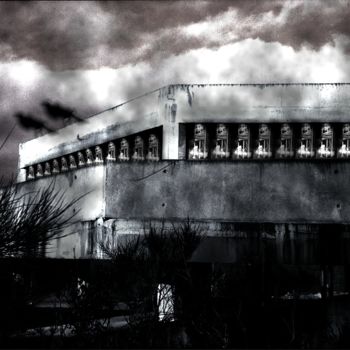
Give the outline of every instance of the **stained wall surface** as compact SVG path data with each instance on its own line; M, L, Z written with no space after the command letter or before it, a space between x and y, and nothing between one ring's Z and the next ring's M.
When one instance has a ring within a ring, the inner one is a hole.
M54 186L54 191L59 194L64 194L64 202L68 204L76 201L65 213L62 218L72 217L69 224L60 235L67 236L57 240L53 240L47 250L47 257L64 258L78 258L89 255L89 235L94 229L94 224L90 225L90 223L94 223L97 219L104 216L104 198L105 170L103 166L94 166L79 169L73 172L66 172L48 178L44 178L33 181L24 182L17 185L18 192L18 196L35 193L44 189L48 186Z
M126 164L115 163L106 165L106 203L105 214L107 218L140 219L186 219L222 221L247 222L298 223L350 223L350 162L335 160L330 162L310 161L243 161L231 162L187 161L165 161L153 164L142 163Z
M350 122L350 84L236 84L211 85L202 85L174 86L175 101L177 105L177 122L213 122L217 121L226 122L320 122L324 121L335 122Z

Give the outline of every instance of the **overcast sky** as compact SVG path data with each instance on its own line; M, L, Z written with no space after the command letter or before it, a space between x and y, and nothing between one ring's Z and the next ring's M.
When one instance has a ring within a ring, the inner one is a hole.
M197 1L162 1L88 2L80 1L0 2L0 145L16 121L13 114L23 112L49 123L41 106L42 101L49 100L74 109L79 116L86 117L143 93L171 83L253 83L276 82L350 82L350 1L341 0L269 1L256 0L226 1ZM22 129L18 124L5 146L0 152L1 163L0 174L8 176L16 171L18 144L34 137L34 131Z

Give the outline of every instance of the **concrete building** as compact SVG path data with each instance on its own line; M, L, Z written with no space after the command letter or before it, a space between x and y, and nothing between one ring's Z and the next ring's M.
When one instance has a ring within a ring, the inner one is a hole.
M280 260L319 263L311 245L302 242L328 233L345 243L339 255L344 263L347 259L346 249L350 218L350 84L220 84L194 85L169 85L128 101L89 118L85 122L71 124L54 133L47 134L20 145L19 156L18 188L22 194L43 187L54 181L58 188L66 191L67 201L85 195L72 209L77 213L69 230L74 234L53 242L46 256L58 258L87 258L93 256L102 257L98 243L103 242L115 245L124 234L142 234L145 221L172 223L188 218L202 224L208 235L214 237L210 244L203 244L193 257L199 262L209 255L216 261L233 262L244 255L246 241L239 246L229 243L231 238L259 236L273 242L276 258Z

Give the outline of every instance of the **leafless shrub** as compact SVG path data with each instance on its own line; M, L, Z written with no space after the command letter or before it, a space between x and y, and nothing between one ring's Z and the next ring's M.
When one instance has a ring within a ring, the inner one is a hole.
M69 214L69 209L80 200L83 196L69 202L65 201L65 192L55 188L54 182L52 182L46 187L34 192L27 193L20 195L13 180L9 185L3 186L0 190L0 257L10 257L37 256L44 253L46 247L52 240L63 236L63 231L71 222L77 211L73 214Z

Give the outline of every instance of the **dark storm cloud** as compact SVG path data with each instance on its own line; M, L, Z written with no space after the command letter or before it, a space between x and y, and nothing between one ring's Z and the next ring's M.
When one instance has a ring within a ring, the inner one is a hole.
M259 38L266 41L276 41L299 48L304 44L316 49L328 42L332 42L334 33L350 36L350 27L347 23L350 13L349 2L341 1L294 1L290 2L278 1L158 1L94 2L0 2L0 53L3 60L27 58L38 62L53 70L83 69L98 68L102 66L117 68L127 64L148 61L158 57L164 58L183 53L189 50L204 47L218 47L225 44L247 38ZM207 38L206 35L196 36L184 32L183 28L188 25L212 20L219 28L215 37ZM274 16L278 16L287 9L286 15L281 23L261 23L263 16L270 13ZM220 23L220 16L226 13L237 15L239 20L233 18L231 23ZM237 34L233 38L225 35L230 30Z
M52 119L56 121L58 120L62 120L66 121L71 120L77 121L82 123L83 119L76 115L76 113L72 108L64 106L60 103L47 100L46 100L41 103L41 104L47 116Z
M349 23L350 9L350 2L346 1L325 1L323 2L313 1L300 2L296 6L289 9L285 24L281 28L281 30L276 30L276 27L270 26L266 26L259 32L253 33L252 38L257 37L268 42L271 41L276 41L286 45L290 45L295 49L300 49L301 45L306 45L314 49L318 49L326 43L334 43L334 36L339 34L350 38L350 27Z
M39 62L54 70L85 68L95 68L105 65L117 67L126 63L130 63L130 59L138 60L143 58L129 52L131 50L137 50L147 40L146 36L151 36L151 40L156 40L152 35L158 31L194 22L226 10L230 4L226 2L211 3L191 2L106 2L102 3L82 2L0 2L0 11L2 19L0 25L1 57L8 59L19 58L28 58ZM105 56L105 51L118 53L111 60ZM99 53L101 47L103 52Z

